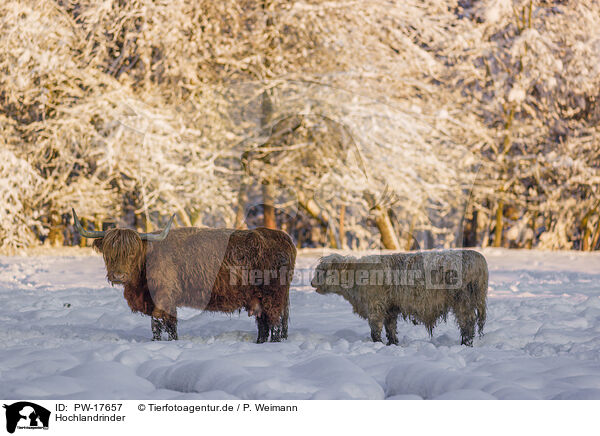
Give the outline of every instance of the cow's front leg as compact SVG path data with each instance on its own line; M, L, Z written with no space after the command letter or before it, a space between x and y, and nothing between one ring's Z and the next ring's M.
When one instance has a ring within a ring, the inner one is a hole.
M383 325L383 321L381 318L377 317L369 317L368 322L370 327L371 333L371 338L373 342L382 342L381 333L381 332Z
M177 308L172 296L177 292L173 289L161 288L151 294L153 300L154 306L152 313L152 317L160 321L161 327L161 332L157 334L159 337L154 336L154 340L160 340L160 333L165 330L168 335L168 340L178 340L177 329Z
M387 345L398 345L399 343L397 335L397 320L398 314L392 312L387 314L384 323L386 334L388 340Z
M164 328L163 322L158 318L155 318L153 315L151 318L151 327L153 336L152 340L155 341L160 341L161 339L161 335Z
M177 327L177 320L176 311L172 314L159 309L155 309L152 314L152 322L153 340L161 340L161 334L164 330L168 335L168 340L178 340Z
M271 342L280 342L282 338L282 326L281 324L277 324L271 327Z
M178 340L177 325L177 319L176 315L174 316L169 315L165 320L165 331L167 332L168 336L168 340Z
M264 313L256 317L257 326L258 328L258 332L257 343L263 343L267 341L269 337L270 328L267 317Z

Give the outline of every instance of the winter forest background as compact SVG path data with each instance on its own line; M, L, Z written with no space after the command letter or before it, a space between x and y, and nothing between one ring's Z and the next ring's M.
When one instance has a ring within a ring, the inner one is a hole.
M174 212L179 225L234 227L264 225L286 229L300 247L321 246L362 249L380 246L393 249L474 246L592 250L600 248L600 3L595 1L445 0L235 1L3 0L0 5L0 250L11 251L40 244L55 245L86 244L73 232L69 213L73 206L91 229L119 225L154 231Z

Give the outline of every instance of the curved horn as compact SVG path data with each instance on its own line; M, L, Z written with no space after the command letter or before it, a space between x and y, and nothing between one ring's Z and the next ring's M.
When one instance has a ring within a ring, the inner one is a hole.
M162 231L160 234L150 233L139 233L140 239L152 242L160 241L164 240L167 236L169 232L176 214L173 214L166 226Z
M91 238L99 238L104 237L106 233L105 231L85 230L82 226L80 222L74 209L72 207L72 211L74 222L75 227L77 231L82 237Z

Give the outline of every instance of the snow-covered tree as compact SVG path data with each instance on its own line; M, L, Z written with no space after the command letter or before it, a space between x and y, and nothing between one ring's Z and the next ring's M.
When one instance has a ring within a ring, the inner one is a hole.
M105 219L151 230L174 212L182 225L240 226L248 213L261 213L267 226L276 226L275 205L288 213L303 232L314 223L314 237L333 246L408 248L470 244L595 249L600 242L598 111L600 6L591 0L559 4L526 0L438 1L301 1L267 0L174 2L134 1L7 0L0 5L0 109L5 153L24 179L10 184L12 222L28 228L26 240L0 243L19 247L38 237L60 245L70 207L76 207L83 218L100 226ZM1 173L10 180L8 162Z

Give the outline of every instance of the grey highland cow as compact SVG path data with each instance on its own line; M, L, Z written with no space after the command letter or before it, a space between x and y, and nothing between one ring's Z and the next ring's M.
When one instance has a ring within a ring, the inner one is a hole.
M478 252L471 250L443 250L368 256L357 258L335 254L322 258L316 269L311 284L319 294L335 293L346 299L360 317L368 320L373 341L381 341L381 330L384 325L389 344L398 344L396 329L398 315L416 324L424 324L429 334L440 320L446 321L448 313L452 312L460 329L461 343L472 347L476 325L481 336L486 318L486 304L488 284L488 268L485 258Z

